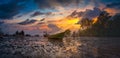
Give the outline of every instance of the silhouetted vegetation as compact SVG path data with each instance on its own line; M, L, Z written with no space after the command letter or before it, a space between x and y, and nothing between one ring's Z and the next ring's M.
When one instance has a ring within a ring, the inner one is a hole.
M1 29L0 27L0 38L3 38L4 34Z
M104 11L96 18L98 19L96 23L95 24L91 24L89 25L87 24L92 22L90 21L86 21L88 20L87 18L85 22L83 19L84 23L83 21L82 25L84 28L84 25L92 26L84 30L78 32L79 34L79 36L112 36L119 37L120 35L120 14L117 14L113 16L113 17L109 15L110 14Z
M91 20L87 18L83 18L79 23L80 23L82 28L87 27L88 27L92 24L92 20Z
M23 30L22 31L18 32L20 31L16 31L14 35L15 36L25 36L25 34Z
M31 35L29 34L27 34L24 36L31 37Z

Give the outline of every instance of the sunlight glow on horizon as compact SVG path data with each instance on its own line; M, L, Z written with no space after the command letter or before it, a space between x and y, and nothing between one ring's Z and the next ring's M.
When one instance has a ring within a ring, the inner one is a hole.
M55 23L57 26L63 30L65 30L70 29L71 31L80 29L80 26L81 25L77 24L80 19L81 18L66 18L62 20Z

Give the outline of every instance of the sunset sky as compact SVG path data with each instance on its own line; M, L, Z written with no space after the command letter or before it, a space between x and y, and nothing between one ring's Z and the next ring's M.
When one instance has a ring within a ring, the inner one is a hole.
M74 27L76 29L76 27L74 26L78 26L79 25L72 25L79 21L81 17L73 18L65 18L67 17L71 15L72 15L73 12L81 12L88 13L81 16L83 17L83 16L87 17L91 17L89 18L92 19L98 16L99 12L103 11L103 10L108 12L111 15L115 15L116 13L120 13L120 1L118 0L0 0L0 25L1 29L4 29L3 32L8 33L13 33L17 30L25 30L27 34L28 33L34 33L38 34L43 31L38 31L41 30L51 30L55 29L55 31L59 31L57 30L68 28L65 26L69 26L69 28ZM75 20L71 22L72 21L66 20L68 19L75 19ZM91 13L96 13L91 16L89 16L89 14L93 14ZM35 32L30 32L33 31Z

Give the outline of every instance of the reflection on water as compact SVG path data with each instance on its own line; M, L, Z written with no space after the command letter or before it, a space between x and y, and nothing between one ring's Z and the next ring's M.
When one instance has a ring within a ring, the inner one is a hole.
M72 37L68 38L63 38L63 41L62 42L58 42L58 41L53 43L53 46L55 44L55 46L59 47L58 48L58 52L57 50L56 55L54 55L54 56L62 58L68 58L75 55L79 56L79 52L78 47L81 46L80 40L79 42L77 39L77 42L75 38L70 38ZM55 43L57 43L57 46L56 44ZM62 46L61 47L61 45L62 45Z
M103 37L105 38L99 37L68 37L64 38L61 40L51 40L46 38L32 37L27 37L23 39L11 38L7 38L1 41L0 42L0 58L120 58L120 39L118 38L111 38Z

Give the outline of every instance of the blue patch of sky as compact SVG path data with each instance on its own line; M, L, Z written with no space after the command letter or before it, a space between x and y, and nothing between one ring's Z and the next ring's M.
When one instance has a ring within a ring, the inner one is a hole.
M24 4L25 4L24 7L24 9L20 10L20 13L24 13L22 14L27 13L34 11L38 9L38 5L37 7L36 3L33 2L33 0L30 0L30 1L19 3L19 5Z
M6 4L12 1L10 0L0 0L0 4Z
M120 0L101 0L99 1L105 4L112 3L120 2Z

